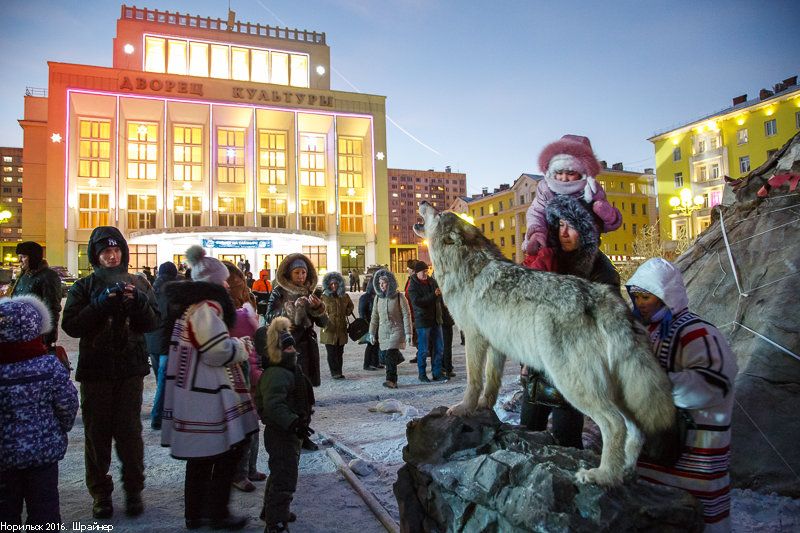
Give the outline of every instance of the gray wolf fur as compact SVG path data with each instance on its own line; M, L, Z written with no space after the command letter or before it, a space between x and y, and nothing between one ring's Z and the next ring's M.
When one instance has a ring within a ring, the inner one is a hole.
M506 355L547 374L569 402L596 422L602 434L603 444L600 467L592 469L580 469L575 476L578 482L612 486L621 483L625 472L633 470L646 434L655 435L669 430L674 425L674 409L670 382L652 354L649 339L621 298L608 287L575 277L528 269L503 257L498 248L474 227L451 212L439 212L425 201L418 208L424 223L414 225L414 231L429 242L429 250L443 298L455 321L466 336L467 385L462 402L450 408L449 414L466 415L481 407L491 408L496 402ZM483 384L484 369L486 377L485 390Z

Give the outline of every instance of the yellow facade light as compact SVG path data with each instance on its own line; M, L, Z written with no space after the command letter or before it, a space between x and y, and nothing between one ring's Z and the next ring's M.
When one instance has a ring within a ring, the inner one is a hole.
M678 137L673 137L672 141L673 145L678 145L679 141Z

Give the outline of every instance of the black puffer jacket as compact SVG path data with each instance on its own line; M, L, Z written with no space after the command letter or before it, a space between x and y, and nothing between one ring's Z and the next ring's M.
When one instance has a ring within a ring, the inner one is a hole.
M433 277L428 277L425 284L415 274L409 277L409 284L408 293L413 309L413 313L414 327L420 329L433 327L443 324L442 307L442 301L441 297L434 294L439 285Z
M63 313L62 328L68 335L80 339L76 381L108 380L147 375L150 369L144 334L158 327L159 314L154 293L146 279L126 272L129 259L128 245L118 229L110 226L100 226L92 232L89 244L89 260L94 269L94 273L75 282L69 292ZM146 296L147 302L144 306L129 303L117 306L113 312L102 311L97 305L97 297L108 288L121 281L133 285ZM113 241L122 251L121 265L109 269L100 265L98 257L100 251L108 246Z

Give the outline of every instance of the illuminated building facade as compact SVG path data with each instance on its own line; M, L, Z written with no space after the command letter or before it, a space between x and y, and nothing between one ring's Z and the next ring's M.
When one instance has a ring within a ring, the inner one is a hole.
M726 201L726 189L723 177L727 175L734 179L743 177L763 164L794 135L800 130L800 87L795 76L775 85L772 90L762 89L757 98L748 99L746 94L733 98L732 106L697 120L657 134L649 139L654 145L655 150L662 240L673 240L683 233L696 236L710 225L711 208ZM702 197L698 208L688 213L670 205L670 198L680 196L680 190L690 188L689 198Z
M23 165L22 148L14 147L0 147L0 199L0 250L2 254L2 262L4 266L16 262L16 244L21 241L22 231L22 200L23 178Z
M117 225L130 242L132 270L169 261L180 262L189 244L202 244L214 257L236 261L248 259L255 273L266 265L273 271L286 254L304 251L321 270L363 269L369 264L389 262L386 168L385 97L330 90L330 53L324 34L238 22L231 12L227 21L123 6L114 41L113 68L51 62L47 96L25 96L24 159L37 164L25 184L24 238L48 244L48 259L82 275L88 273L87 241L94 226Z

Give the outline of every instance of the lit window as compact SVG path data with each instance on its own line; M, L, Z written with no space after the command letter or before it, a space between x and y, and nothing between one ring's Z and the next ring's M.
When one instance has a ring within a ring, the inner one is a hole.
M263 50L252 50L251 53L252 60L251 67L251 81L265 83L269 82L268 60L269 56L268 52Z
M270 82L274 84L288 85L289 79L289 75L288 54L277 52L271 52L270 57L271 57L270 74Z
M342 201L340 204L340 210L341 214L340 227L342 232L355 233L363 233L363 204L359 201Z
M165 38L146 37L145 42L145 65L144 70L147 72L152 72L165 73Z
M298 55L292 54L291 57L291 70L290 68L291 76L290 85L297 87L308 87L308 57L304 55Z
M505 228L505 223L504 219L501 218L499 221L499 228L500 230L504 230Z
M168 55L167 72L171 74L185 75L187 71L186 41L168 40Z
M217 177L219 182L224 183L244 183L245 179L244 156L244 131L224 128L219 128L217 135Z
M128 230L151 229L156 228L156 196L151 194L149 195L141 194L128 194Z
M740 144L744 144L748 142L748 130L745 128L737 130L737 144L742 145Z
M303 200L300 202L301 224L301 230L325 232L325 200Z
M208 77L209 73L208 54L208 43L190 42L189 47L190 52L189 59L189 75L194 76Z
M765 137L769 137L777 135L776 119L772 119L764 122L765 133Z
M234 196L220 195L218 199L218 217L220 226L244 226L245 210L245 200L243 196Z
M260 226L272 228L287 228L287 204L285 200L281 198L261 198L259 211L260 217Z
M300 134L300 184L304 186L325 186L325 140L323 136L318 135Z
M348 188L363 188L363 175L362 140L357 138L345 138L341 137L338 142L339 148L338 162L339 178L339 187Z
M232 47L231 50L231 78L234 80L238 80L249 81L250 77L249 60L249 53L248 49Z
M96 193L79 193L78 225L80 229L92 229L98 226L109 225L109 195Z
M155 180L157 176L157 125L130 121L127 127L127 179L140 179Z
M211 64L210 75L211 77L227 79L229 77L228 58L228 47L223 45L215 45L211 44Z
M201 225L202 207L202 201L200 195L194 195L176 194L174 197L174 227L192 227Z
M79 145L78 176L89 178L110 178L110 122L91 120L79 120Z
M7 163L9 163L13 160L11 156L3 156L3 161Z
M259 130L259 182L265 184L282 185L286 185L286 142L287 134L284 132L278 132L263 130Z
M197 182L202 181L202 128L194 126L174 126L173 131L173 156L174 160L173 173L173 179L179 181L193 181Z

